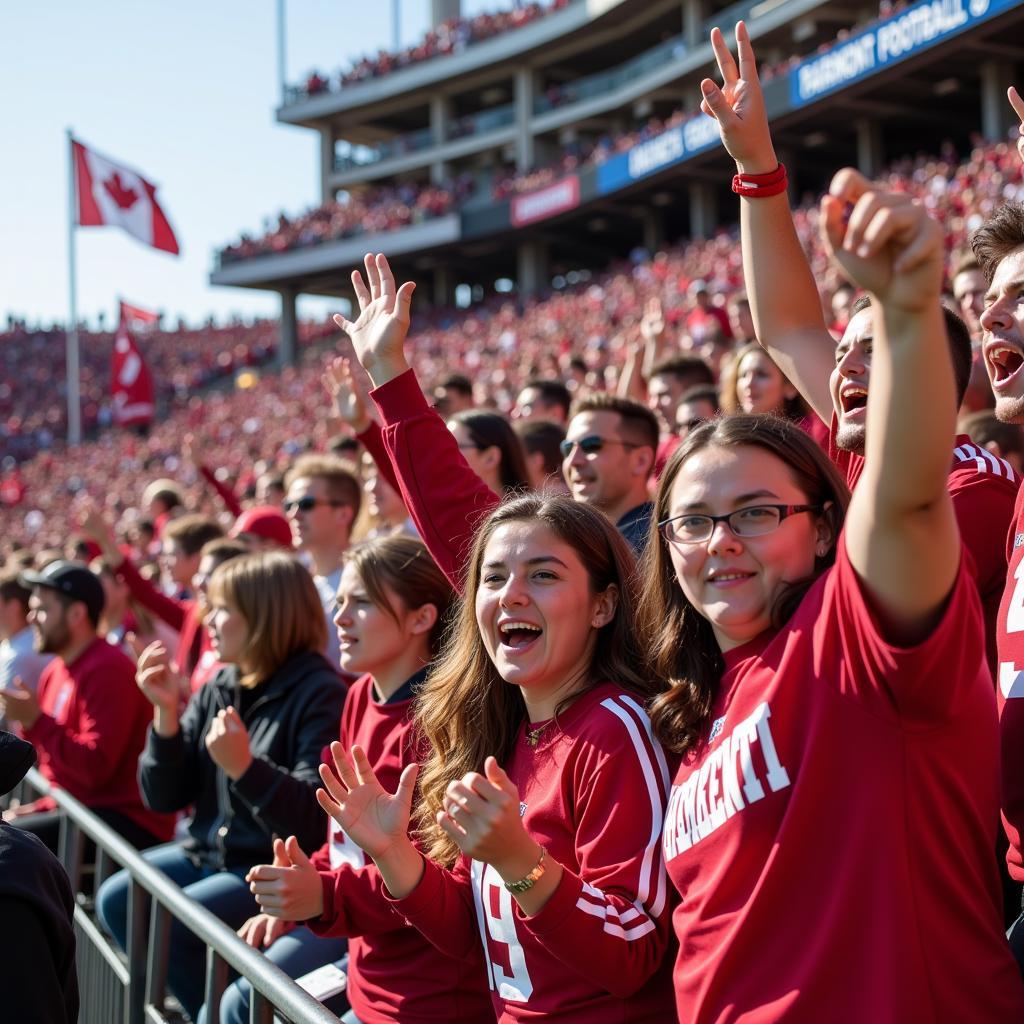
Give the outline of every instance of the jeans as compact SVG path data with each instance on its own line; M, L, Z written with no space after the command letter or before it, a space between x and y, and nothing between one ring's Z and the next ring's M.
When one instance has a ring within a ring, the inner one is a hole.
M300 926L282 936L265 951L266 957L295 980L319 967L345 960L348 942L342 938L321 938L305 927ZM220 1024L248 1024L251 993L250 982L240 977L228 987L222 999L220 1009ZM324 1005L338 1016L349 1009L345 991L324 1001ZM198 1024L210 1024L204 1008ZM347 971L347 961L341 967Z
M247 868L219 871L206 867L197 868L179 845L171 843L145 852L141 855L183 889L185 893L233 929L237 929L250 917L258 913L259 908L244 879ZM192 1018L196 1018L205 996L205 945L177 921L172 919L168 971L168 988ZM121 871L109 878L99 889L96 899L97 913L104 926L124 950L127 939L127 905L130 881L127 871Z

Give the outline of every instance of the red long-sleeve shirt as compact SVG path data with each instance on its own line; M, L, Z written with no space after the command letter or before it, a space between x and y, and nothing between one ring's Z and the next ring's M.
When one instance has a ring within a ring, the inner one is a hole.
M130 659L99 636L69 664L57 657L46 667L40 678L38 697L42 714L25 735L38 749L40 773L90 807L116 810L160 839L169 840L173 834L174 815L154 813L143 804L137 783L137 768L153 709L135 684L135 669Z
M331 819L327 843L311 857L323 881L324 909L320 918L305 923L317 934L349 937L349 1002L363 1024L387 1024L398 1019L407 1024L431 1024L442 1019L468 1024L492 1024L493 1015L480 948L476 946L457 959L444 955L402 917L386 897L379 870ZM346 750L357 742L365 751L382 785L391 792L397 787L402 768L416 759L413 753L412 697L378 704L371 677L363 676L350 688L342 714L340 739Z
M483 943L495 1010L502 1023L550 1018L564 1024L662 1023L674 1017L669 893L661 847L663 811L669 788L669 769L660 747L652 738L647 717L636 698L609 684L601 684L580 697L550 726L535 748L527 741L525 726L506 771L519 790L524 826L564 869L559 886L537 915L525 916L492 867L463 857L451 872L428 860L418 888L394 905L446 954L461 956Z

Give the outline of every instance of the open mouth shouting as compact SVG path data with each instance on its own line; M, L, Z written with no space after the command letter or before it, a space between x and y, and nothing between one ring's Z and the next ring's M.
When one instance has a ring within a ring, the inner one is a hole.
M538 640L544 631L540 626L523 620L515 619L510 619L499 624L498 629L501 646L509 650L520 652L528 648Z
M1013 385L1024 363L1024 354L1018 346L1002 339L993 339L984 346L984 357L993 389L997 391L1006 390Z
M839 392L841 414L845 418L862 418L866 411L868 395L868 390L861 385L851 382L842 385Z

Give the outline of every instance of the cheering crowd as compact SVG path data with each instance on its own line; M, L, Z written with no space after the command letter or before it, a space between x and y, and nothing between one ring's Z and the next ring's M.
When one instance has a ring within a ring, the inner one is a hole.
M1024 684L1020 425L1024 425L1024 205L1003 195L972 225L946 189L921 198L840 169L816 210L791 211L763 106L752 45L741 21L733 56L717 28L711 35L723 83L702 82L703 103L736 163L741 240L688 282L681 314L663 289L649 290L612 389L576 363L578 334L529 377L484 377L496 392L518 382L509 417L475 403L473 360L424 391L432 344L408 342L416 283L396 283L385 256L371 254L351 277L357 300L318 404L290 377L283 388L317 425L286 468L255 467L251 502L193 436L182 454L194 478L150 480L134 511L82 500L58 550L13 549L0 582L0 703L9 733L0 733L0 780L9 791L35 756L44 775L83 801L198 901L296 979L332 964L316 992L348 1024L395 1021L1002 1022L1024 1018L1023 818ZM11 806L0 829L0 901L34 871L48 879L48 937L36 946L30 918L13 969L49 974L52 1020L74 1019L76 1001L66 879L26 833L55 849L60 818L51 800ZM217 1007L204 1006L204 947L174 923L167 985L193 1021L248 1021L251 988L237 978ZM95 892L98 919L117 946L127 945L129 878L121 871ZM712 302L708 278L725 267L743 277L728 313ZM970 233L972 257L948 265L948 235ZM513 312L500 311L507 365L515 363ZM997 193L1020 181L1024 140L1014 167L1001 163ZM198 487L218 496L216 513L199 512ZM12 994L30 1020L36 986Z

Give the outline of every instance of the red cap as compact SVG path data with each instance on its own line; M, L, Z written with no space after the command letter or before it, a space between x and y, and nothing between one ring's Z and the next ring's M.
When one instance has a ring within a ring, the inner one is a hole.
M230 532L231 537L236 538L242 535L253 535L272 541L289 550L293 547L293 536L290 522L281 511L272 506L259 506L243 511L236 520Z

